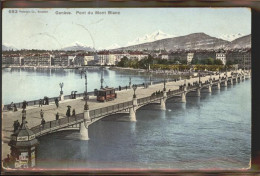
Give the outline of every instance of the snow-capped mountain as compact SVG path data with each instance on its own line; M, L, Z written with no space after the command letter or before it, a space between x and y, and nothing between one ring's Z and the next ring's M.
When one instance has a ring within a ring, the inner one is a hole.
M247 48L251 48L251 34L244 36L236 39L230 42L229 46L228 44L226 48L229 49L240 49Z
M236 34L224 34L219 37L218 38L229 41L232 41L245 35L242 34L240 33Z
M120 47L122 47L117 44L115 43L110 46L105 48L101 48L98 50L108 50L120 48Z
M16 50L18 49L13 46L14 45L5 44L7 43L3 44L2 45L2 51L15 50Z
M165 33L160 30L153 32L152 34L148 34L143 37L136 38L134 41L128 42L126 46L136 45L144 43L151 42L158 40L169 38L175 37L174 35L168 34Z
M178 50L201 50L199 49L205 50L209 50L222 48L231 42L225 40L210 36L204 33L193 33L187 35L169 38L157 40L156 41L133 45L125 47L119 48L119 50L138 50L140 51L148 49L149 50L155 50L162 49L175 51Z
M77 41L69 45L62 48L61 50L70 51L84 50L85 51L94 51L94 48L91 47L83 44Z

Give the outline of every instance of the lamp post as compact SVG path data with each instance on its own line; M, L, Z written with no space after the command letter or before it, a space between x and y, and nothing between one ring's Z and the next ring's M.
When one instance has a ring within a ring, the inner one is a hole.
M132 86L131 80L131 77L129 77L129 86L130 90Z
M63 92L62 89L64 85L63 81L62 83L59 83L59 85L61 89L60 93L62 96Z
M103 67L101 65L101 89L103 89L103 80L104 82L103 75Z
M164 72L164 86L163 91L166 91L166 84L165 73L165 69Z
M85 76L85 86L84 99L85 101L84 110L89 110L88 101L87 103L88 98L87 85L87 75L86 70L85 70L80 73L83 74L84 72ZM81 77L82 79L82 74Z
M26 111L23 107L22 114L22 121L26 119Z
M164 86L163 91L166 91L166 81L164 77Z
M201 81L200 80L200 69L199 72L199 85Z
M135 92L137 88L137 85L135 83L133 86L134 93L133 98L136 98L136 96Z

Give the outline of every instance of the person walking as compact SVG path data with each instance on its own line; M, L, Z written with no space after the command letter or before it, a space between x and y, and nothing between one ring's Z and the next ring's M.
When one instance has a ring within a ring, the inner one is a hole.
M66 114L67 117L70 117L71 115L71 111L70 113L71 109L70 110L71 106L67 106L68 108Z
M50 98L46 97L46 105L49 105L49 99Z
M25 101L23 101L23 103L22 108L25 109L27 108L25 107L29 104Z
M15 120L13 124L14 130L13 129L14 133L17 129L17 122L19 120L16 120L16 122Z
M59 102L58 98L55 98L55 102L57 109L59 106Z
M56 120L59 120L59 113L57 112L56 116Z
M17 119L17 125L16 123L17 127L17 131L19 129L20 125L19 121Z
M75 116L75 109L73 109L72 114L72 116Z
M44 118L42 118L41 123L42 127L44 128L45 121Z
M43 102L41 98L39 101L39 107L42 107Z
M40 112L41 119L43 119L44 113L42 110L42 108Z
M17 111L17 108L15 103L14 106L14 112Z

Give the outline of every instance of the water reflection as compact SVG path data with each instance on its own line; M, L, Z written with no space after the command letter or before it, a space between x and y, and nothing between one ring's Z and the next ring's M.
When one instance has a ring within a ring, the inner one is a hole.
M136 133L136 122L132 122L130 125L130 129L132 134L135 135Z

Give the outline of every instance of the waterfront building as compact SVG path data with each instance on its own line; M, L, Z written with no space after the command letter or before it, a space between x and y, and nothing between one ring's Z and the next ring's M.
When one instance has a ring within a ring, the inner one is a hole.
M224 50L220 50L216 52L216 59L221 60L224 65L226 65L226 52Z
M185 61L187 60L187 53L184 51L173 51L175 52L171 52L168 57L168 59L176 62Z
M168 60L169 58L169 53L165 52L167 51L162 51L161 53L161 50L158 56L158 58L163 59L164 59Z
M73 65L74 65L74 60L76 56L74 55L68 55L68 66Z
M35 56L31 54L26 54L28 55L25 55L22 63L24 63L21 65L28 66L37 66L38 65L37 58L36 60L37 55L35 55Z
M97 60L98 60L97 64L100 65L115 65L116 56L113 54L112 54L108 51L100 51L99 53L98 51Z
M187 64L191 64L192 61L194 57L194 53L187 53Z
M251 48L244 51L244 57L243 60L244 58L244 63L243 64L245 69L251 69Z
M114 55L115 55L115 64L116 64L121 61L122 58L125 57L130 58L130 54L124 51L115 51L111 53Z
M192 59L197 59L201 61L201 60L210 59L208 58L216 59L216 52L213 50L195 50L194 54L194 58Z
M44 54L29 54L25 55L22 59L21 57L19 61L20 63L20 65L29 66L50 66L51 64L51 55L46 53L42 53Z
M94 61L94 55L92 54L84 54L83 65L90 65L88 64L92 62L90 61Z
M51 58L51 65L54 66L68 66L69 64L69 58L67 54L58 54L60 55L55 55L55 56Z
M250 48L248 49L239 49L231 50L227 51L226 58L227 61L230 61L235 64L238 64L238 68L252 69L251 68L251 50Z
M139 61L145 58L148 58L148 54L144 53L140 51L132 51L134 52L130 52L129 55L129 59L133 60L137 59Z
M46 53L44 54L40 54L42 55L35 56L38 61L37 66L51 66L51 55Z
M21 65L21 59L24 57L22 57L18 54L4 55L2 53L2 64L7 65Z

